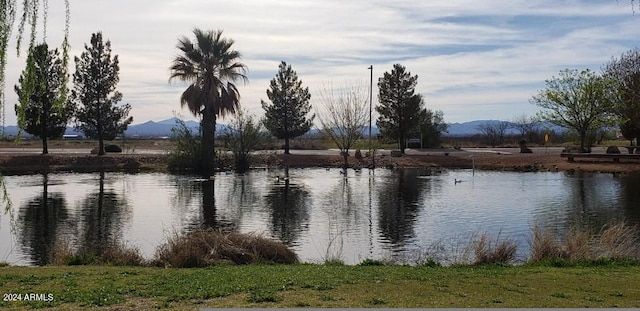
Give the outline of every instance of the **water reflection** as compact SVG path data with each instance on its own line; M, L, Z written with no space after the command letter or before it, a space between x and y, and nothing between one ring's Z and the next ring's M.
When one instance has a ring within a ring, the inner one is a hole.
M18 215L18 238L23 250L29 257L32 262L37 265L44 265L48 263L50 257L51 249L57 237L73 231L73 227L74 222L67 208L67 203L63 193L59 192L49 193L48 189L49 183L48 173L42 174L42 192L19 208Z
M113 186L114 179L105 180L105 172L98 173L98 191L89 192L81 203L78 217L81 224L79 237L77 242L77 246L82 249L90 250L99 254L104 251L105 247L110 243L114 241L123 241L123 231L131 221L132 215L132 210L127 201L123 199L121 194L116 191Z
M391 244L399 248L403 247L409 240L415 236L413 230L419 208L423 205L422 200L426 194L421 194L424 187L424 183L430 181L427 179L417 179L421 171L415 170L398 169L397 173L386 178L384 183L377 190L379 213L379 230L383 237Z
M624 209L617 209L617 198L620 192L619 181L611 175L604 176L594 175L591 173L581 172L574 175L570 182L570 188L573 192L572 199L568 205L573 209L568 211L570 216L568 220L570 224L582 229L593 228L600 228L609 223L623 221L624 213Z
M139 246L144 254L153 254L157 245L170 233L206 228L264 233L293 247L304 261L321 261L332 252L348 263L356 263L365 258L382 258L404 254L439 241L460 245L468 241L469 234L485 232L517 240L520 253L527 254L532 225L537 224L561 235L575 225L594 231L605 224L622 219L634 225L640 225L640 175L540 173L483 172L473 174L465 170L436 173L425 170L401 169L351 172L346 177L335 170L315 169L292 169L287 176L287 170L258 170L243 174L217 174L213 180L164 174L124 174L118 173L58 174L5 177L7 188L16 207L10 215L0 218L0 259L19 264L42 264L47 262L51 246L57 238L72 239L78 247L99 251L108 243L116 239ZM15 231L8 230L12 216L16 221ZM464 183L455 184L453 179L465 179Z
M181 177L175 181L176 190L175 194L171 199L171 208L174 212L175 217L179 218L180 227L185 230L178 230L181 228L174 228L171 230L184 231L191 231L201 229L209 229L230 230L235 227L235 223L220 216L220 207L216 203L216 191L228 189L228 186L216 188L216 184L221 182L216 179L198 179L186 177Z
M284 178L280 178L273 182L269 191L265 197L265 202L267 207L270 211L270 218L269 229L274 237L288 245L293 246L299 238L300 234L309 229L309 213L310 203L309 199L310 195L309 191L305 189L303 185L296 184L291 181L287 170Z
M631 223L640 225L640 201L638 197L640 194L640 175L635 174L633 175L621 175L616 177L620 185L622 195L621 199L624 203L623 202L624 219Z

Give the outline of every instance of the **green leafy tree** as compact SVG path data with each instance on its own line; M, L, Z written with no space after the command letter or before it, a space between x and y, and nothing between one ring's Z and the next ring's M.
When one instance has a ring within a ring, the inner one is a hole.
M73 76L74 88L71 94L71 100L79 105L75 116L77 124L76 128L80 130L88 137L98 139L99 143L98 150L98 155L104 155L104 140L113 140L118 134L123 133L132 121L132 117L127 117L131 108L129 104L117 105L122 99L122 94L116 90L116 86L119 81L119 67L118 56L111 57L111 45L110 41L103 42L102 32L92 33L90 46L85 45L85 50L80 57L75 57L76 70Z
M18 10L18 2L15 0L0 0L0 113L2 132L4 136L5 114L5 70L7 62L7 51L9 39L11 36L16 13ZM22 44L22 40L25 28L30 27L29 46L29 51L35 46L36 30L39 19L43 20L43 26L41 34L43 35L43 42L46 42L47 33L48 1L32 0L22 0L22 15L20 16L18 29L16 50L19 57ZM69 23L70 13L68 0L64 0L65 10L65 17L64 36L62 46L62 62L65 69L68 67L69 56L68 51L69 47L68 43ZM34 84L31 76L28 75L23 78L26 86L25 92L31 93L30 87ZM21 113L18 114L18 122L24 122L23 118L25 115L23 109L27 104L27 99L24 100L19 107ZM60 93L64 99L67 95L67 81L61 84ZM33 63L28 60L27 67L33 66ZM57 109L62 109L62 103L65 101L61 101Z
M640 138L640 49L636 48L622 54L619 58L614 58L603 67L603 75L613 81L618 97L617 104L615 108L615 112L618 117L621 131L624 137L632 142L635 139Z
M612 81L601 76L589 70L574 70L567 69L560 71L559 76L546 81L546 88L533 97L530 102L545 109L538 114L539 119L551 122L559 126L575 130L579 137L581 151L590 153L592 140L598 130L612 123L615 106L615 92L612 92Z
M171 128L171 140L173 144L173 150L170 151L168 157L168 167L170 171L187 171L195 169L200 165L201 147L201 137L192 132L192 131L181 118L176 118L176 125Z
M265 114L264 125L276 138L285 140L285 154L290 154L290 139L303 135L311 129L315 115L306 118L311 109L310 100L311 96L308 89L302 87L302 81L298 80L297 73L283 60L279 66L279 70L275 78L270 81L270 88L267 92L267 96L272 103L261 101Z
M422 145L426 147L439 147L441 143L441 139L442 133L446 132L448 127L444 120L443 111L433 111L425 108L419 113L421 114L420 119L422 120L420 124L420 132L422 141Z
M376 107L379 117L376 123L383 135L387 137L396 139L401 152L404 153L406 146L406 139L408 135L417 133L423 120L421 112L423 108L423 101L420 94L415 94L418 76L412 76L410 72L406 71L405 67L399 64L395 64L391 72L385 72L378 82L379 94L379 103L381 104Z
M257 149L266 139L268 134L264 130L261 123L252 116L240 110L227 128L226 127L223 134L225 145L232 151L235 164L236 171L240 173L245 172L249 169L249 153Z
M197 28L193 32L195 36L195 42L185 36L178 40L177 48L183 53L175 58L170 68L171 72L170 81L174 79L191 83L181 95L181 103L182 107L186 106L194 116L200 116L202 133L201 140L201 163L198 169L204 177L209 177L213 172L214 164L215 128L217 117L235 113L239 106L240 95L234 82L240 80L247 81L246 72L247 66L239 62L241 53L233 49L234 40L222 37L222 31L203 31Z
M41 44L34 47L30 52L27 63L33 63L35 66L28 66L23 72L19 80L20 85L15 85L15 90L19 97L19 101L27 103L24 107L16 105L16 114L25 114L21 119L25 122L19 122L19 126L27 132L42 139L42 153L47 155L48 151L47 139L60 138L64 133L67 124L71 117L73 110L71 103L65 100L65 92L61 92L64 83L68 80L66 71L57 49L49 51L47 44ZM33 85L29 88L24 86L29 82L25 77L32 76ZM56 108L60 105L65 105L62 109ZM32 93L27 93L25 89L30 89Z

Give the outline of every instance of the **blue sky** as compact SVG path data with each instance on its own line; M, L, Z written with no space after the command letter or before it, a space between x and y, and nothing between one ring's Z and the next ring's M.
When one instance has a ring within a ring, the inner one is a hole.
M228 1L178 0L91 0L75 1L71 0L71 56L80 55L93 32L100 31L111 41L113 52L119 55L121 72L118 90L124 94L123 102L131 103L134 123L170 118L175 112L192 119L188 111L180 109L179 98L186 85L181 83L168 83L170 62L179 53L175 46L180 36L191 36L193 28L224 30L224 35L235 40L235 48L243 54L242 62L249 68L247 85L240 83L241 105L252 114L262 115L261 99L267 100L266 91L282 59L291 65L312 95L312 105L320 107L318 92L328 84L339 87L363 85L368 93L370 75L369 64L374 66L374 105L377 99L376 81L397 62L419 76L416 91L423 95L427 108L444 112L445 121L451 123L482 119L510 120L524 114L532 117L539 109L528 100L544 87L544 81L566 68L600 70L603 64L627 51L637 47L640 36L640 14L634 13L628 0L554 1L512 0L508 1L434 0L425 1L307 0L278 1L258 0ZM14 38L10 43L6 90L7 109L6 124L16 124L13 105L17 100L13 88L25 63L25 57L16 58ZM62 0L50 0L47 40L50 45L60 45L62 38L64 8ZM42 30L40 26L37 39L42 41Z

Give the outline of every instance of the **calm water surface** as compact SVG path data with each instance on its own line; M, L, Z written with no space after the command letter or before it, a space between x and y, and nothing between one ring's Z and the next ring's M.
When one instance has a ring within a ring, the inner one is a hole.
M156 247L170 234L209 227L234 228L242 232L260 233L288 244L307 262L319 262L336 255L352 265L366 258L380 259L393 257L410 261L425 252L458 252L474 236L485 233L500 239L513 239L518 245L518 256L527 257L532 227L537 225L563 236L572 226L599 228L608 222L624 220L632 224L640 224L640 176L552 172L530 173L469 171L385 170L350 172L346 178L336 169L290 169L287 180L285 170L256 170L244 175L219 173L213 181L203 181L193 177L154 173L135 174L115 173L68 173L4 177L13 206L10 212L0 213L0 260L19 265L39 265L47 262L51 246L57 238L68 239L77 247L98 245L116 239L138 247L146 257L152 257Z

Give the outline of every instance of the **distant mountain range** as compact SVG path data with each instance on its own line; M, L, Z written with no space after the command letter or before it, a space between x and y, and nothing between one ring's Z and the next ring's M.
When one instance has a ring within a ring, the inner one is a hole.
M145 138L166 138L172 135L171 129L177 125L178 119L175 117L160 121L149 121L142 123L129 126L125 133L125 137L136 138L134 137ZM479 127L487 123L492 124L504 121L490 120L476 120L472 121L459 123L450 123L448 129L447 133L443 133L443 136L466 136L480 134ZM199 122L189 120L184 122L187 127L194 133L199 132ZM17 126L7 126L5 129L5 135L10 136L16 136L18 132ZM550 129L557 132L561 132L565 129L548 123L541 123L541 127ZM77 131L72 127L67 127L64 135L77 135L82 138L83 133ZM224 124L216 124L216 132L220 133L228 126ZM373 125L371 129L372 137L377 135L381 132ZM306 134L312 136L318 134L318 129L312 129ZM518 134L517 129L509 128L506 134ZM368 126L363 129L363 136L368 137L369 133L369 128ZM29 135L23 132L23 137L29 137Z
M480 127L487 124L492 125L506 121L490 120L476 120L467 122L459 123L449 123L447 133L444 133L443 136L455 137L456 136L469 136L474 135L481 134ZM548 129L551 131L558 133L564 132L566 129L553 124L548 122L539 122L538 127L542 129ZM510 125L506 132L507 135L514 135L519 134L519 131L511 125Z

